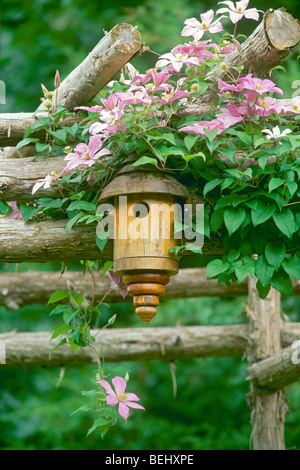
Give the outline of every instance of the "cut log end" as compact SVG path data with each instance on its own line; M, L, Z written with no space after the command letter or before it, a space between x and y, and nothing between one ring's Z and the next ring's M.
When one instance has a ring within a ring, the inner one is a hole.
M122 23L117 25L112 29L111 34L112 41L116 49L120 53L128 55L132 55L140 48L141 44L141 36L139 32L136 28L129 24L125 23Z
M292 15L286 12L285 8L281 8L277 10L270 10L266 13L264 18L265 26L265 30L269 40L272 46L278 50L283 51L295 47L300 41L300 26L299 21L292 17Z

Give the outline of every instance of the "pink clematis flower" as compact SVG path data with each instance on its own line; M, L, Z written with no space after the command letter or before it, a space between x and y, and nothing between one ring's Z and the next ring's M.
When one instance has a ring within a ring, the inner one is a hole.
M107 394L106 399L107 404L113 406L118 405L118 412L124 419L128 418L129 414L129 408L127 407L138 409L145 409L144 407L136 403L134 403L140 399L133 393L125 393L126 386L127 384L124 378L118 376L111 379L115 389L115 392L107 381L103 380L97 381L105 390Z
M213 21L214 16L214 12L212 9L203 14L200 14L201 22L194 18L187 19L184 23L186 25L183 29L181 33L182 36L193 36L195 41L199 41L202 37L206 31L213 33L217 33L223 30L223 27L220 20L223 18L221 17Z
M102 111L103 107L104 106L96 105L92 107L85 106L75 107L74 110L79 110L77 109L84 110L95 113L100 113Z
M51 173L44 178L42 179L38 179L33 187L32 192L32 194L35 194L36 191L42 187L43 187L46 189L50 188L51 184L57 179L59 175L55 173Z
M60 174L60 176L64 173L81 165L86 165L90 167L102 156L107 155L111 153L108 149L105 148L101 150L102 144L101 138L98 136L90 137L88 145L84 143L79 143L76 147L74 153L69 154L64 158L69 162Z
M190 56L198 57L199 58L201 63L202 63L204 58L213 58L213 53L206 48L211 47L213 47L210 40L206 41L194 41L189 43L181 44L172 49L172 54L187 54Z
M160 67L169 66L167 70L174 71L178 73L179 73L183 66L185 65L189 66L194 65L199 65L199 58L197 57L191 57L187 54L181 54L183 53L175 54L171 53L167 53L162 55L156 64L155 67Z
M19 208L17 206L17 201L12 201L8 203L13 210L13 211L8 217L8 218L22 220L24 219L23 215Z
M225 82L220 79L218 79L218 86L221 92L228 91L240 92L244 90L244 86L245 87L243 83L240 83L236 85L231 85Z
M122 277L121 277L117 275L111 270L110 269L107 273L109 278L111 282L111 288L117 288L124 299L128 294L127 291L127 287L123 281L122 282Z
M205 130L209 132L209 131L217 129L218 130L218 134L222 133L225 129L223 121L218 118L210 121L202 121L189 126L186 126L180 129L180 131L185 132L189 134L196 135L200 135L205 136Z
M115 94L111 94L107 99L101 98L100 100L103 104L106 109L109 110L113 110L118 105L119 101L119 100Z
M268 79L261 79L253 77L253 74L249 74L245 77L243 77L236 79L241 82L243 82L242 83L246 89L253 91L261 95L265 93L275 92L282 95L283 91L279 88L275 86L275 83Z
M258 21L259 19L259 14L260 10L253 8L246 10L250 0L242 0L235 3L235 6L232 1L222 1L217 4L224 4L228 6L228 8L222 8L217 10L216 14L229 13L229 17L233 24L237 23L239 21L244 17L248 19L252 19Z

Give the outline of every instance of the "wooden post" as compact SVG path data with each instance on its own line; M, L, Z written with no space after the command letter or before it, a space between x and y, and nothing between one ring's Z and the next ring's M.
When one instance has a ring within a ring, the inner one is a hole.
M247 354L249 363L252 364L268 357L279 351L281 347L280 338L280 293L271 288L270 292L265 300L260 299L257 292L256 285L257 280L255 277L248 280L248 313L250 320L250 331L248 349ZM252 381L248 401L251 411L251 419L252 427L251 442L253 450L285 450L284 429L284 424L285 414L288 407L286 394L284 390L280 390L273 393L266 393L266 390L258 388Z

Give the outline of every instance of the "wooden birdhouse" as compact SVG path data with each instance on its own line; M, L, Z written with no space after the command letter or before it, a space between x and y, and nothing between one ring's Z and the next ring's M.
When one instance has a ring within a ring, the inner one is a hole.
M178 260L176 254L169 252L170 248L176 247L178 243L174 235L174 221L189 193L187 189L172 176L164 171L157 170L154 165L135 167L129 162L102 191L99 202L104 203L110 201L114 203L114 272L123 278L124 283L128 285L127 290L129 295L133 297L133 301L137 315L146 323L156 314L159 303L159 296L165 292L165 285L169 282L170 276L178 274Z

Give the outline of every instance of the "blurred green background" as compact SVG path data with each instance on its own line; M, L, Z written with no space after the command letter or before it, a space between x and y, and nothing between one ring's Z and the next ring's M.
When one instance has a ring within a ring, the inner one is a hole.
M177 397L173 398L172 383L169 364L164 362L145 362L124 364L130 375L128 390L138 394L147 412L137 410L128 421L122 421L105 436L103 441L96 432L86 439L85 434L93 422L93 413L69 415L85 402L80 390L91 389L89 378L93 373L94 366L66 368L64 378L58 387L60 369L56 367L1 370L0 375L0 449L146 449L151 450L248 449L251 430L246 396L249 388L247 378L247 360L240 358L212 358L204 360L176 361ZM60 71L62 79L80 62L101 38L104 30L109 30L118 22L127 22L138 26L145 43L156 53L166 53L179 42L184 20L216 7L209 2L163 0L157 1L116 1L108 8L107 3L90 0L25 0L21 3L15 0L3 0L1 4L1 58L0 79L5 81L7 89L7 105L0 105L1 112L35 111L41 96L40 82L51 90L56 69ZM204 298L171 301L161 304L158 315L151 321L151 326L228 324L246 322L244 307L247 298L219 299ZM56 327L47 307L38 305L15 310L0 307L0 331L47 331ZM286 443L289 449L300 449L300 382L289 387L290 411L287 416ZM104 325L111 314L118 313L114 328L141 326L130 305L119 304L104 309L102 320ZM276 72L276 80L289 97L291 93L291 83L299 77L298 51L291 54L285 65L288 74ZM300 298L283 298L282 309L291 321L300 321ZM0 271L34 269L53 270L60 269L57 265L2 265ZM154 64L157 56L150 52L135 60L134 65L142 72ZM249 6L264 10L283 6L281 1L254 1ZM298 0L285 0L284 5L294 17L300 17L300 5ZM241 22L240 32L247 35L255 28L256 22Z

